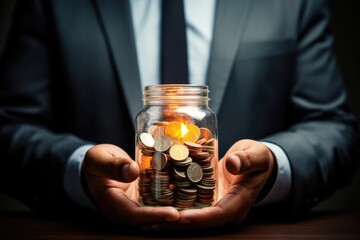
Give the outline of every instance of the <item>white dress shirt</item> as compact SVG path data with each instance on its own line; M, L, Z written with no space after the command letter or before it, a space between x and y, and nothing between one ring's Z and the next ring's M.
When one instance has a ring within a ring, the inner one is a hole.
M141 84L143 88L147 85L156 84L160 83L160 42L161 0L131 0L130 3L134 33L135 37L137 56L140 73ZM216 0L184 0L184 6L186 26L189 73L189 82L193 84L205 84L208 65L213 34L213 28L215 16ZM95 209L81 187L80 180L81 165L86 152L91 146L87 145L77 149L70 157L66 169L64 177L64 188L71 199L81 206L92 209ZM291 185L291 171L289 161L284 151L278 146L271 143L263 142L273 153L277 160L278 172L276 180L274 185L267 196L260 202L256 205L262 205L281 201L287 197L290 191Z

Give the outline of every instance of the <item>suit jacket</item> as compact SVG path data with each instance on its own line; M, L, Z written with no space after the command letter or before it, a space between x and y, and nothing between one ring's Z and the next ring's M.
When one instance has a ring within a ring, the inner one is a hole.
M1 187L3 191L11 193L34 207L51 208L69 206L62 185L64 167L71 153L80 146L87 143L114 143L134 156L134 118L142 108L140 80L129 5L127 0L27 1L18 3L9 40L1 63L0 110ZM291 195L283 206L289 206L298 212L309 208L350 180L359 159L359 137L355 128L356 121L346 108L346 94L332 50L332 37L329 30L329 12L325 0L273 0L269 1L253 0L218 0L211 53L206 80L211 92L210 108L218 115L220 158L236 140L247 138L272 142L281 147L290 159L292 175Z

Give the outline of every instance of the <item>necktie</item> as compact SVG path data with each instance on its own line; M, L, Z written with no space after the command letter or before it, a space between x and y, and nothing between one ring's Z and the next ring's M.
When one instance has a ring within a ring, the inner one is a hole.
M162 0L162 11L161 42L161 83L174 83L172 84L188 83L188 72L186 39L186 35L184 11L183 0Z

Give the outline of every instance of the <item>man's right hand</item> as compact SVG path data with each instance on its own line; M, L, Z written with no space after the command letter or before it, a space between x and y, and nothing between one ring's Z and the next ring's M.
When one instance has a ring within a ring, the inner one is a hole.
M179 212L174 207L140 207L137 201L138 195L136 185L140 170L138 164L130 158L128 154L120 148L114 145L108 144L99 144L89 149L85 156L82 170L90 192L101 210L111 218L114 222L123 223L139 226L146 226L170 222L175 222L179 220L180 216Z

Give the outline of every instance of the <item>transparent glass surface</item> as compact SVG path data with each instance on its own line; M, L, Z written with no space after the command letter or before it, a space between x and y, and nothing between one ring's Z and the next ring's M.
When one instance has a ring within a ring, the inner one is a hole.
M208 88L204 85L154 85L144 88L144 108L138 115L136 119L136 134L135 138L136 144L136 160L140 167L140 176L138 181L139 203L143 206L173 206L179 209L196 208L211 206L217 201L217 169L218 155L217 120L215 114L208 108Z

